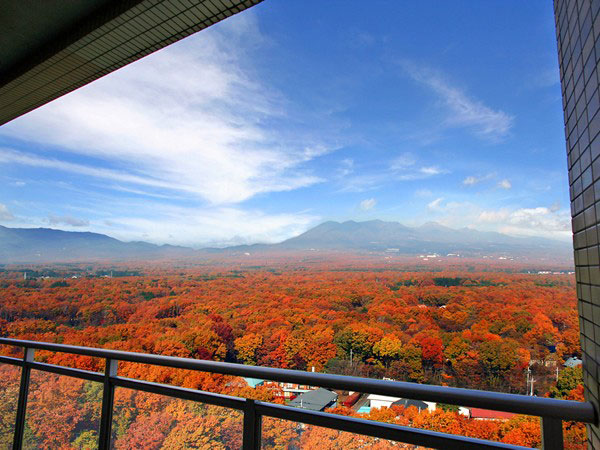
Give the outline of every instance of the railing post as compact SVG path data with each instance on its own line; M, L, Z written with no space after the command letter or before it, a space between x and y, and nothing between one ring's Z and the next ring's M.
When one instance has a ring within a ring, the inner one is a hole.
M22 369L19 393L17 410L13 443L13 450L21 450L22 446L24 432L25 428L27 400L29 389L31 369L28 363L34 361L34 356L35 352L33 348L24 348L24 352Z
M243 439L243 450L260 450L261 446L262 424L262 416L256 412L255 403L254 399L246 399L246 406L244 410Z
M115 389L111 379L117 375L118 365L118 361L113 359L107 358L105 367L103 393L100 429L98 446L99 450L108 450L110 446L112 420L114 396L114 391Z
M542 450L563 450L564 447L562 421L558 419L546 417L541 417L542 433Z

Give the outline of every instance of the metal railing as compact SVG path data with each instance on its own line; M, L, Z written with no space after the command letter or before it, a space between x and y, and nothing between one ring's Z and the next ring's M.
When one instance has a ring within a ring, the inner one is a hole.
M99 449L104 450L110 447L114 393L116 386L239 410L243 412L243 450L259 449L261 445L262 416L276 418L426 447L449 449L513 449L522 447L501 443L322 412L313 411L248 399L122 377L117 372L119 361L130 362L238 376L309 385L339 390L345 390L502 411L541 417L543 449L563 449L562 420L598 424L598 415L592 403L560 400L494 392L328 374L200 360L40 342L0 338L0 344L24 348L23 358L0 356L0 362L22 367L13 444L14 450L20 450L22 446L31 369L103 383L103 391L99 438ZM35 349L105 358L105 372L100 373L34 361Z

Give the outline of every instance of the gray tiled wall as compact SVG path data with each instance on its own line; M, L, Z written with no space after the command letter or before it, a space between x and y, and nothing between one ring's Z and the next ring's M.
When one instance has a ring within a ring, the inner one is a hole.
M554 3L567 149L573 233L574 241L581 346L583 350L585 393L587 399L598 405L600 372L598 361L600 357L600 253L598 233L600 225L600 116L599 80L600 72L600 0L555 0ZM593 426L587 428L590 447L600 449L600 428Z

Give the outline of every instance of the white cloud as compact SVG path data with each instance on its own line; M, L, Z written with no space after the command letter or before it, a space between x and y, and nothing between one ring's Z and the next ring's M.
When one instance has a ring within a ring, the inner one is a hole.
M398 171L394 178L400 181L410 181L419 180L442 174L448 173L448 171L440 168L436 166L423 166L425 167L413 168L407 169L402 171Z
M68 215L63 216L49 215L47 220L49 224L53 226L62 225L66 225L72 227L86 227L90 225L90 223L88 220L76 218Z
M341 185L340 192L364 192L379 188L384 185L396 181L410 181L424 179L448 172L436 166L422 166L418 164L415 156L410 153L402 153L389 161L387 167L375 172L371 171L358 172L354 161L350 159L342 160L340 168L337 171L337 177Z
M390 163L390 170L395 171L404 170L415 165L416 161L415 157L409 153L404 153L393 159Z
M470 97L458 87L453 86L439 74L405 61L402 65L408 74L415 80L429 87L439 96L449 113L446 120L446 125L456 127L465 127L470 129L479 137L491 140L495 140L505 137L513 126L514 118L505 112L488 107L482 102Z
M469 216L470 211L474 208L474 205L468 202L448 201L443 197L440 197L428 203L427 206L428 211L435 214L436 220L444 223L450 226L465 226L464 219ZM440 214L444 214L441 217Z
M302 233L321 219L306 213L294 213L266 214L257 210L243 210L239 208L223 207L201 209L166 205L157 202L151 204L152 214L139 215L127 214L126 210L135 211L136 203L120 205L119 213L104 222L94 226L94 231L106 233L123 240L138 240L142 234L145 240L156 243L166 243L196 247L214 246L218 247L234 245L251 244L259 242L268 243L278 242Z
M496 210L487 210L480 212L477 221L482 224L488 224L493 226L496 230L507 234L525 236L540 236L561 239L571 239L571 234L570 215L569 211L545 207L536 207L534 208L519 208L515 209L503 208Z
M483 211L479 214L478 221L486 223L496 223L505 221L510 217L510 212L506 209L500 209L502 210L497 210Z
M396 181L413 181L420 180L447 173L447 170L434 166L423 166L417 165L417 161L411 154L404 154L390 161L387 169L383 169L377 172L371 172L359 174L355 174L354 165L350 166L351 170L346 173L337 173L342 185L340 192L364 192L379 188L388 183Z
M536 236L568 241L572 238L570 215L569 209L556 209L556 205L548 207L521 208L517 206L505 207L494 209L486 209L477 204L466 201L447 201L441 196L430 202L427 206L428 213L421 217L422 221L434 220L444 225L454 228L460 228L464 227L473 228L483 231L494 231L516 236Z
M2 161L47 167L137 185L152 186L171 191L182 191L215 205L239 203L260 193L298 189L323 181L306 170L305 163L331 150L328 146L300 130L291 138L272 124L286 122L285 99L260 81L246 52L261 37L251 15L241 15L230 19L230 26L210 29L147 57L24 116L3 127L1 133L25 141L58 147L63 151L78 155L78 164L62 159L3 150Z
M512 185L510 181L507 179L503 179L498 183L498 187L506 190L511 189Z
M361 210L366 211L373 209L376 206L377 202L375 198L370 198L364 200L360 202L359 206Z
M465 186L473 186L480 183L491 179L497 176L493 173L488 173L490 174L479 176L468 176L463 180L462 184Z
M15 217L8 209L6 205L0 203L0 220L3 221L11 221L15 219Z
M410 153L404 153L393 159L389 164L389 170L398 174L399 174L399 179L404 180L410 180L424 178L448 172L436 166L425 166L417 167L417 159Z
M369 173L365 174L360 174L340 177L340 182L341 186L338 192L365 192L379 188L385 183L390 181L390 176L386 173Z
M432 166L428 167L421 167L418 171L424 175L425 175L429 176L441 174L446 172L446 171L435 166Z
M442 201L445 199L442 197L438 198L437 198L429 203L428 204L427 206L429 210L434 211L440 211L442 208Z
M417 166L417 160L411 153L404 153L391 161L389 167L393 178L400 181L409 181L422 179L441 174L447 173L447 171L436 166Z
M63 161L58 159L41 157L16 151L11 149L0 148L0 163L13 163L35 167L48 168L69 172L88 177L89 176L127 183L138 184L168 189L173 188L169 183L149 177L145 177L128 173L123 171L101 168Z
M19 141L13 148L0 148L0 165L21 165L72 174L67 183L76 193L64 207L75 214L50 215L46 205L38 204L39 217L29 217L26 226L63 225L73 227L82 226L126 240L146 239L153 242L197 246L279 241L302 232L320 219L306 212L266 213L257 209L247 210L238 204L262 193L294 190L324 181L307 167L311 161L336 149L319 136L335 134L334 125L313 111L306 112L264 82L252 57L252 50L264 41L251 13L233 17L217 27L213 27L145 58L40 108L2 127L0 133ZM341 164L349 174L353 171L353 160L346 160ZM0 219L8 221L12 214L0 208ZM321 127L328 128L328 133L322 133Z
M340 161L340 165L336 172L338 177L344 177L350 175L354 170L354 163L353 159L349 158L347 158Z
M427 189L419 189L415 191L415 196L418 197L430 197L434 194L433 193L431 190Z

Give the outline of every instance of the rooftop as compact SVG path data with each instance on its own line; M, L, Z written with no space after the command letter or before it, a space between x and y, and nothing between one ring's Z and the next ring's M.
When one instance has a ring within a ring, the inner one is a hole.
M337 400L338 394L323 388L317 389L301 394L288 404L292 406L315 411L321 411L323 410Z

